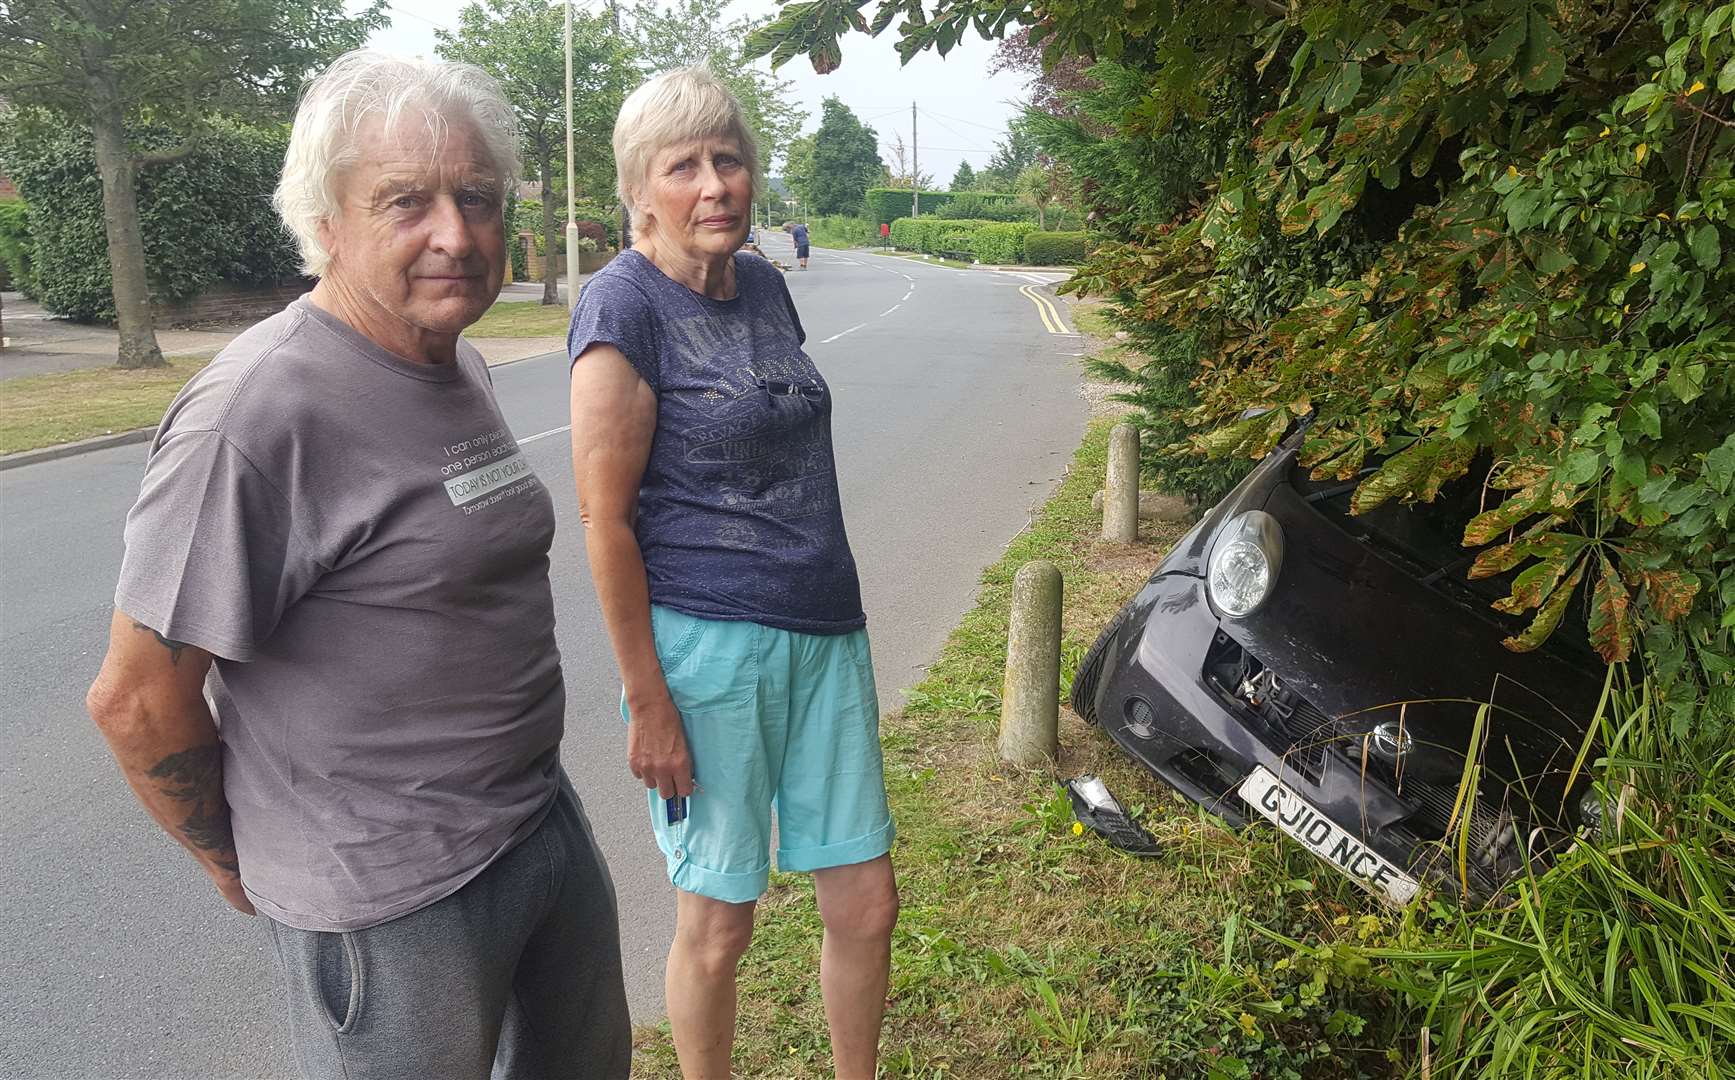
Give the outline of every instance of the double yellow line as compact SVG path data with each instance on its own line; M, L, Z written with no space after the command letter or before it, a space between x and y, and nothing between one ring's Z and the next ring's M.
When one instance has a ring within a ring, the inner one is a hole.
M1064 320L1053 303L1033 285L1024 285L1019 288L1020 293L1030 299L1035 306L1044 325L1049 333L1063 335L1069 333Z

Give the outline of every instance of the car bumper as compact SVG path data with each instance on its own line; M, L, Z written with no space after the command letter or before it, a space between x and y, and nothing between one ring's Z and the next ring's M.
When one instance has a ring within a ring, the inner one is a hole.
M1127 752L1186 797L1237 827L1258 816L1237 791L1258 765L1365 846L1415 878L1450 885L1455 875L1442 843L1450 823L1456 790L1433 782L1407 780L1400 788L1357 760L1365 751L1360 737L1346 737L1322 714L1301 712L1279 721L1261 714L1211 674L1242 647L1228 635L1207 600L1204 581L1191 573L1159 570L1118 621L1114 639L1106 644L1097 685L1091 689L1095 720ZM1470 823L1473 842L1469 884L1474 895L1490 893L1512 868L1505 853L1516 832L1509 819L1487 807L1476 807Z

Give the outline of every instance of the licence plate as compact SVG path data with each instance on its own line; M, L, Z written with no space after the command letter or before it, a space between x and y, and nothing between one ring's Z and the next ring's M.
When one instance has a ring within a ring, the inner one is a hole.
M1390 904L1401 907L1407 904L1419 890L1417 881L1366 846L1356 837L1283 785L1278 777L1262 766L1256 766L1238 789L1241 798L1314 854Z

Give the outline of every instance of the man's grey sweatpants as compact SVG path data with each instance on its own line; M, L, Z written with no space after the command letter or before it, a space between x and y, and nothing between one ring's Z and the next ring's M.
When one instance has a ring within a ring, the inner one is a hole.
M623 981L614 886L576 796L563 774L558 798L537 830L455 894L403 917L363 930L341 933L298 930L265 918L286 977L291 1036L299 1072L310 1080L552 1080L627 1077L630 1068L631 1036Z

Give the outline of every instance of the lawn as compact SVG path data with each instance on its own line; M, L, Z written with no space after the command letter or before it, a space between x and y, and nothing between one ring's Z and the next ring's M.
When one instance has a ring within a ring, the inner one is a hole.
M1053 771L1018 771L998 764L994 750L1012 577L1029 559L1052 559L1065 577L1062 699L1080 658L1103 624L1142 583L1182 529L1169 525L1126 547L1102 543L1090 501L1104 474L1108 423L1092 427L1059 490L983 578L978 604L951 636L939 659L882 727L889 792L900 831L894 854L904 906L895 939L891 995L882 1048L885 1076L995 1078L1013 1076L1223 1078L1388 1076L1391 1047L1329 971L1259 933L1261 927L1318 943L1384 931L1393 920L1264 827L1238 837L1171 794L1068 710L1062 710L1061 761ZM755 942L743 962L735 1074L757 1078L826 1076L830 1065L817 973L820 926L808 877L776 873L759 909ZM1097 772L1166 847L1160 859L1134 860L1077 828L1057 779ZM640 1070L647 1076L678 1076L665 1027L639 1031Z
M463 332L466 338L508 338L565 337L571 312L562 304L544 305L535 301L498 301L478 321Z
M24 377L0 382L0 453L11 453L155 425L184 383L209 361L210 356L174 357L167 367L131 371L110 367Z
M0 382L0 455L155 425L183 384L209 361L209 356L171 358L169 367L131 371L110 367L25 377ZM464 334L472 338L564 338L570 313L563 305L545 306L535 302L498 302Z

